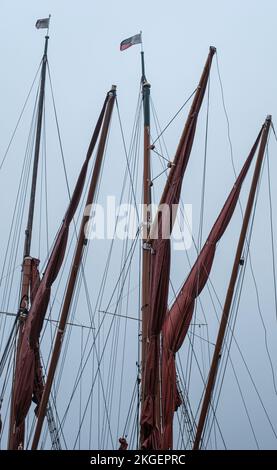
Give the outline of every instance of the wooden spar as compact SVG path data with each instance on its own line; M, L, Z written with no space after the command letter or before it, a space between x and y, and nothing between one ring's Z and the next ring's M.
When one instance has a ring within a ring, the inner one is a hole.
M150 153L150 84L146 79L145 73L144 52L141 50L142 80L141 78L144 118L144 148L143 171L143 239L142 262L142 287L141 310L142 327L141 350L141 399L144 400L145 396L145 364L146 358L147 336L149 313L149 297L150 275L150 263L151 253L148 244L148 240L150 231L151 217L150 204L151 206L151 176Z
M97 186L102 164L105 148L112 112L116 95L116 88L114 85L109 94L109 99L107 103L103 125L98 148L93 172L91 180L85 208L83 215L73 260L70 273L59 323L56 336L52 355L41 401L39 407L36 426L32 446L32 450L36 450L38 445L50 395L52 385L60 354L63 337L71 305L77 278L82 259L84 247L87 243L86 232L86 226L89 221L90 215L88 208L94 202Z
M262 135L257 159L244 217L232 271L226 297L221 320L216 343L213 356L207 384L201 410L194 443L193 450L198 450L200 446L203 431L211 400L221 355L222 346L224 339L233 298L234 290L237 278L244 245L253 206L259 178L268 137L269 130L271 126L271 116L268 116L265 122Z
M13 434L15 421L14 414L14 379L17 372L19 352L22 340L22 333L29 303L29 291L31 271L31 263L30 252L32 237L32 233L34 214L37 180L38 168L40 152L40 147L43 115L45 91L45 87L47 60L47 53L49 36L45 35L45 41L44 52L42 62L39 98L38 105L38 112L36 132L34 156L32 180L29 206L27 226L25 233L24 251L22 269L21 290L21 298L19 310L19 325L17 345L16 358L11 395L10 420L9 433L8 448L13 450ZM21 443L22 447L25 443Z
M216 52L216 48L214 46L210 46L208 56L201 75L199 83L197 88L190 108L190 112L187 119L177 148L176 155L180 155L180 150L184 144L184 142L186 139L191 125L191 121L195 113L195 109L199 103L199 100L202 104L203 96L203 91L205 94L206 84L203 89L204 83L205 83L210 72L213 57ZM175 169L176 161L174 160L166 182L162 196L159 204L163 204L167 194L168 190L172 183L172 179L175 173ZM157 216L155 220L153 226L157 221ZM153 231L154 233L154 226Z

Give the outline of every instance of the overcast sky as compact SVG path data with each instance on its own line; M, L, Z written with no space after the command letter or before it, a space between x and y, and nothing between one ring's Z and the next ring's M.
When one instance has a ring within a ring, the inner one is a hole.
M48 55L69 182L72 190L105 94L113 83L117 85L118 101L126 139L129 145L139 88L140 72L139 45L120 53L119 45L122 40L142 30L146 63L146 75L151 84L151 96L163 128L197 85L210 45L216 46L230 128L236 172L240 169L267 114L277 115L276 21L277 5L275 0L245 0L145 1L132 2L125 0L93 2L88 0L28 1L0 0L0 50L1 64L0 87L0 162L3 156L42 56L45 30L35 30L35 20L51 15L49 50ZM226 117L223 108L216 59L214 59L211 75L207 168L203 238L207 234L234 181L227 130ZM255 286L247 266L236 328L237 338L250 367L273 424L277 430L277 401L273 386L272 373L265 345L265 335L258 308ZM277 365L277 328L274 299L267 171L265 164L251 247L253 266L257 279L260 307L265 325L269 350L275 373ZM18 133L0 173L1 217L0 252L3 261L31 118L33 100L26 112ZM68 200L48 84L46 106L50 244L52 242L62 217ZM255 448L255 442L251 434L232 369L228 366L218 411L220 424L228 448ZM205 99L194 149L184 182L183 202L193 204L193 235L198 236L207 101ZM261 448L276 448L276 439L265 416L237 351L232 343L233 359ZM107 152L100 197L103 202L107 195L120 195L125 164L125 158L119 132L118 118L115 112L110 138L111 149ZM219 298L223 303L241 223L239 209L218 250L212 276ZM177 290L189 270L185 254L172 253L172 280ZM269 148L273 205L273 223L276 234L276 144L272 133ZM169 153L173 156L185 118L183 111L165 134ZM214 343L217 324L206 290L202 295L210 330L210 339ZM92 250L98 273L103 271L109 245L99 242L97 249ZM122 391L126 405L119 428L123 428L132 390ZM99 286L100 280L89 257L89 278ZM197 376L191 390L200 396L204 387ZM136 350L132 350L134 357L126 370L135 376ZM73 416L66 430L73 443L76 435L72 430ZM159 179L154 188L157 201L164 179ZM77 312L78 322L87 323L88 313ZM115 266L109 282L110 290L114 285L117 271ZM249 187L249 177L241 197L244 205ZM186 368L187 353L185 348L180 358ZM92 305L96 302L97 290L91 290ZM38 255L38 239L34 243L34 255ZM192 262L195 258L193 247L188 254ZM10 302L10 308L16 310L16 300ZM154 173L160 168L153 162ZM41 250L45 257L47 251L44 245ZM106 304L111 295L106 292ZM134 327L129 336L137 333ZM19 249L18 264L22 260ZM65 376L65 384L71 381ZM204 321L200 312L199 320Z

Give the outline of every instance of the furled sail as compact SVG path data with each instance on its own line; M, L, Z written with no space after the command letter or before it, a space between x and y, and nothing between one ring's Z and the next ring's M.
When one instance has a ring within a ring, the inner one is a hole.
M162 331L162 389L163 423L163 449L172 449L173 441L172 427L174 413L180 404L176 382L175 355L183 343L191 321L194 309L195 299L199 296L207 281L211 270L215 254L217 244L227 228L232 216L239 198L240 191L256 151L261 136L262 130L261 130L239 175L211 231L198 257L187 278L169 311L167 312Z
M38 406L42 393L42 380L39 347L39 338L50 297L51 291L51 287L57 277L63 261L66 249L70 224L73 218L79 203L84 186L89 162L100 132L107 104L109 97L108 93L105 100L100 114L87 152L86 158L81 169L71 200L60 228L44 274L38 286L25 322L19 354L18 366L15 375L15 386L14 410L15 422L13 426L13 439L12 448L17 450L22 441L22 434L18 439L18 430L22 428L26 416L30 407L32 398Z
M156 412L159 365L160 334L167 309L170 261L170 235L173 225L173 206L179 203L183 178L189 159L194 139L198 116L205 93L208 81L212 59L216 48L211 47L185 126L175 156L160 203L160 207L168 207L171 221L166 238L162 235L164 219L157 216L150 233L151 252L150 297L150 311L147 331L146 362L143 380L144 384L144 392L141 415L141 435L142 447L147 449L160 448L160 433L157 424ZM155 238L152 237L155 231Z

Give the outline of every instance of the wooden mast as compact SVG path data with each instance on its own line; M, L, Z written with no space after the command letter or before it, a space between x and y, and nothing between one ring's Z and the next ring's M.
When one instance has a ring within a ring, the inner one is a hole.
M30 199L29 208L27 228L25 232L25 238L24 257L29 256L31 244L33 223L35 202L36 189L38 168L40 149L41 136L43 113L44 104L45 88L46 71L47 63L47 53L49 36L47 34L45 37L45 44L44 53L42 61L41 80L38 108L38 114L36 135L35 148L32 182Z
M256 191L259 178L268 137L269 130L271 125L271 116L267 116L264 126L253 178L244 217L232 271L221 320L216 343L206 388L199 419L193 450L198 450L200 446L202 435L211 401L213 390L215 383L221 355L222 346L224 339L233 298L237 278L242 254L250 218L251 216Z
M56 336L52 355L41 401L39 407L37 421L32 446L32 450L36 450L38 445L50 395L52 385L59 358L67 320L69 314L77 278L83 255L84 247L87 243L86 232L86 226L89 221L90 213L88 209L94 202L97 186L102 164L111 117L114 105L116 94L116 87L112 86L106 108L104 120L95 162L85 208L83 215L74 256L72 264L59 323ZM89 146L88 152L91 151Z
M22 340L22 333L29 305L29 291L31 271L31 262L30 251L31 247L33 223L36 193L37 179L39 159L43 115L45 91L45 86L47 62L47 54L49 37L47 33L45 37L44 55L43 53L42 64L38 107L38 111L35 144L32 180L27 225L25 232L25 237L22 268L21 291L21 296L18 319L19 325L17 345L16 356L16 360L14 372L11 397L10 420L9 435L8 448L13 450L13 435L15 426L14 407L14 379L17 373L19 352ZM23 446L23 442L20 444Z
M145 366L147 346L147 335L149 315L149 298L150 276L150 269L151 253L148 241L150 232L151 216L151 212L150 208L151 202L151 188L150 141L150 92L151 84L147 81L145 73L144 53L142 49L141 54L142 78L141 77L143 106L144 122L144 142L143 175L143 226L142 263L142 286L141 309L142 328L141 347L141 400L143 401L145 397Z

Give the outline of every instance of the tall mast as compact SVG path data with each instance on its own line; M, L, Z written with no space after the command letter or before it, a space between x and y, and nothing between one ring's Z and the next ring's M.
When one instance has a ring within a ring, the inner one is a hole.
M45 42L44 53L42 61L41 80L39 97L38 108L38 113L34 155L33 170L31 190L28 216L27 227L25 233L24 258L30 255L31 242L32 238L32 233L34 214L35 201L38 169L40 150L41 135L43 115L44 104L46 71L47 63L47 53L49 36L47 34L45 37Z
M43 115L45 91L45 87L47 60L47 54L49 37L47 33L45 39L44 52L42 62L38 107L38 111L36 131L34 157L31 189L27 225L25 232L25 237L22 268L21 293L21 297L19 309L19 326L15 366L13 380L11 400L10 425L9 432L9 440L8 445L9 449L13 449L13 434L15 425L14 410L14 378L17 373L18 361L18 357L22 339L22 332L29 304L29 290L31 271L31 259L30 254L35 203L39 158ZM22 441L19 445L23 445Z
M142 78L141 77L142 88L143 108L144 116L144 151L143 174L143 240L142 263L142 297L141 301L142 331L141 369L141 376L142 380L141 385L141 391L142 399L144 399L144 380L145 364L147 341L147 329L149 314L149 296L150 274L150 259L151 253L147 242L149 237L151 218L150 206L151 202L151 176L150 153L150 84L146 79L145 72L144 53L142 49L141 54Z
M145 371L148 342L148 326L150 310L150 284L151 262L151 246L149 243L149 239L152 219L151 208L152 199L151 194L151 188L152 184L151 177L151 162L150 158L151 154L150 133L150 90L151 86L146 77L145 72L144 51L141 49L142 83L143 111L144 113L144 153L143 176L143 242L142 265L142 301L141 305L142 331L141 354L141 398L143 403L145 396ZM160 429L160 384L159 382L156 391L155 412L157 419L156 425Z
M83 255L84 248L87 242L85 229L90 217L90 212L88 209L94 201L99 177L101 169L111 117L116 95L116 88L114 85L109 94L109 99L107 105L100 139L94 167L86 203L79 232L78 239L72 264L61 314L56 336L53 351L45 385L41 401L39 406L38 415L32 446L32 450L36 450L38 445L45 416L47 410L47 406L60 354L66 324L70 310L76 282ZM90 153L90 146L88 151Z
M211 401L213 390L215 383L221 355L222 346L224 339L231 307L241 259L249 222L251 215L257 187L268 137L269 130L271 125L271 116L267 116L264 126L253 178L244 217L239 240L236 253L231 276L222 315L216 343L206 388L194 443L193 449L198 450L200 446L202 435Z

